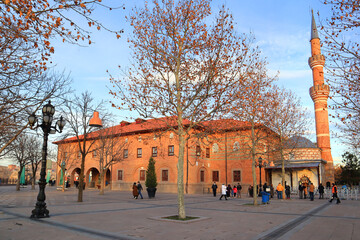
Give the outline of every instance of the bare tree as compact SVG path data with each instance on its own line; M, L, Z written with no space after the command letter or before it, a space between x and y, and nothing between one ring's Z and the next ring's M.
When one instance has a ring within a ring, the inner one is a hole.
M114 126L97 131L99 136L94 146L99 156L100 181L100 192L99 194L103 195L105 187L105 179L107 170L114 164L119 162L123 160L123 150L129 145L125 141L121 142L119 140L120 134L116 134Z
M51 74L47 72L51 63L50 57L55 51L53 44L54 39L62 39L64 43L77 44L84 42L91 44L91 29L103 29L113 33L118 39L122 31L114 31L106 27L98 20L92 14L96 7L111 10L118 7L110 7L98 0L60 0L56 1L40 0L26 0L18 1L0 0L0 117L0 133L2 137L0 141L0 156L5 154L5 149L27 126L27 119L29 111L38 109L47 99L62 95L66 92L64 88L68 82L67 77L59 74Z
M89 121L96 110L104 113L101 109L103 102L96 105L93 102L94 100L89 92L83 92L80 97L75 95L72 99L68 99L65 103L63 111L65 116L67 116L66 120L68 124L67 125L67 136L74 136L80 153L81 153L81 170L79 178L78 197L78 202L82 202L83 200L84 173L85 165L85 161L87 154L91 152L94 148L95 138L89 138L88 136L94 129L94 127L89 126Z
M80 155L77 146L70 144L63 144L65 145L61 146L61 152L59 148L60 157L59 155L56 162L56 163L59 168L61 169L62 178L63 180L61 185L63 193L64 191L65 193L65 188L66 170L69 169L76 164L77 160L77 157Z
M20 182L21 174L26 165L29 163L28 146L29 142L29 138L26 134L22 134L12 143L11 150L8 154L8 155L15 163L19 164L18 179L16 186L16 191L20 191Z
M358 0L323 0L324 4L331 6L332 16L324 21L321 27L321 33L325 36L324 43L324 48L327 61L326 67L327 69L327 79L329 84L333 91L331 91L333 103L330 107L335 110L334 117L338 118L343 124L340 124L341 134L346 143L355 147L360 147L360 126L359 124L360 116L360 47L359 42L355 39L358 39L360 22L360 6Z
M230 115L235 119L240 120L245 122L249 131L240 132L243 139L243 151L252 161L253 191L253 204L257 206L257 185L256 166L258 157L266 155L266 145L268 145L269 138L274 138L274 134L266 126L266 110L268 107L268 103L265 97L276 78L268 76L265 62L258 66L257 72L253 73L249 79L245 83L244 81L242 90L236 93L237 97L237 100L233 102L233 108Z
M33 112L40 108L45 102L51 98L55 103L61 101L61 98L70 91L69 87L70 81L69 77L63 73L59 74L55 72L49 72L42 74L37 74L29 76L29 79L25 79L15 76L14 80L0 76L0 132L2 136L0 143L0 155L6 155L6 149L12 141L13 141L27 128L28 116Z
M37 174L38 167L42 160L42 143L34 136L27 135L28 139L29 138L26 144L27 152L29 159L29 164L31 168L31 189L35 191L36 176L36 172Z
M215 16L213 25L209 25L207 20L211 17L210 0L183 0L174 2L169 0L153 0L152 9L146 4L144 9L135 9L129 19L130 23L133 28L133 38L129 39L133 52L134 64L125 75L123 79L115 79L111 76L111 81L115 88L110 93L120 99L120 103L114 105L121 109L135 110L141 116L147 118L156 118L160 116L174 117L166 123L173 128L178 137L179 145L177 168L178 216L182 219L186 218L184 200L184 154L185 144L190 135L193 128L203 121L211 119L228 107L235 97L233 92L240 87L242 81L248 77L248 72L256 70L259 60L259 51L253 47L253 37L246 34L239 34L234 31L234 25L232 16L226 8L222 7Z
M280 157L282 168L282 185L285 186L285 156L291 153L299 144L298 140L300 136L304 135L308 129L309 119L309 112L301 106L300 100L294 93L283 88L273 86L266 96L265 95L267 106L265 109L266 125L277 134L276 141L270 141L271 150L275 155ZM284 190L282 195L285 196ZM290 138L292 142L289 142ZM287 151L283 150L287 149Z

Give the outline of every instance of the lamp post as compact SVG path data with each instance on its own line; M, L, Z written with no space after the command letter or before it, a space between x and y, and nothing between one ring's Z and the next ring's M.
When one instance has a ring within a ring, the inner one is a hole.
M57 132L61 132L65 124L65 121L61 115L60 119L56 122L55 126L51 126L53 120L53 116L55 112L55 108L49 100L48 104L44 105L42 109L42 121L40 125L35 113L31 114L28 119L29 123L31 129L36 129L40 127L43 131L43 139L42 156L40 176L39 183L39 191L35 208L32 212L31 218L42 218L49 217L49 211L47 210L45 201L46 197L45 193L46 179L45 180L46 170L47 149L48 135L53 134Z
M261 176L261 168L265 166L266 165L264 161L263 163L263 159L260 157L259 157L257 165L259 167L260 183L259 187L261 188L262 187ZM259 197L261 194L261 192L259 188Z

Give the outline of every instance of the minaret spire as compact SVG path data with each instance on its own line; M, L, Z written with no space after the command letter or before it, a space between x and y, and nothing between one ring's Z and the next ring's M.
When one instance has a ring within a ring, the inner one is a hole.
M324 79L324 75L323 68L325 64L325 57L321 53L320 37L319 38L313 13L312 11L311 36L311 55L312 55L309 59L309 65L312 70L313 80L313 87L310 88L310 95L314 103L315 113L316 132L317 140L317 144L321 151L321 158L328 162L325 166L325 179L320 179L321 182L327 181L328 182L334 182L334 171L332 155L331 156L330 138L327 101L330 91L329 86L325 84Z
M317 27L315 21L314 15L313 13L313 9L312 12L312 16L311 31L311 40L317 38L315 39L320 39L318 35Z

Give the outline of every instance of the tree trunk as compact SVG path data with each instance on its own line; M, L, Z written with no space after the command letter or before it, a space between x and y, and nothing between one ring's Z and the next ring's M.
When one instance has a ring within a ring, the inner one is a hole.
M182 130L183 129L179 130L179 152L177 168L178 170L178 177L177 181L178 193L178 215L180 219L185 219L186 217L185 211L184 194L184 158L185 140L184 135Z
M81 170L79 178L79 182L78 195L78 202L83 202L83 194L84 178L84 173L85 157L83 153L82 155L81 166ZM85 152L85 148L83 148L84 150Z
M280 153L282 165L282 183L283 189L282 198L285 199L285 159L283 155L283 146L282 148L283 144L282 135L280 135Z
M104 191L105 185L104 177L105 173L104 175L105 170L103 169L101 169L100 172L100 182L101 180L100 185L100 190L99 194L102 195L104 195Z
M16 191L20 191L20 181L22 169L20 166L20 171L18 173L18 180L16 186Z
M253 205L258 205L257 200L257 185L256 168L255 164L256 162L256 148L255 135L254 122L252 121L251 135L252 141L251 151L252 161L252 167L253 185Z
M31 190L35 190L35 183L36 181L35 174L32 179L32 183Z

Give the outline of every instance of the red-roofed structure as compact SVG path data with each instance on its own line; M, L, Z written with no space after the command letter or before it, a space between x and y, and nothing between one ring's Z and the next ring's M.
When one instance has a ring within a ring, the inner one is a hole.
M107 171L106 180L113 190L128 190L132 183L138 181L144 182L148 161L151 156L155 159L158 179L158 192L176 192L177 170L177 160L179 143L176 132L177 126L176 118L172 117L147 120L143 119L136 119L134 123L122 121L119 125L89 133L87 138L89 142L95 142L92 147L93 153L87 155L85 163L86 186L94 187L98 185L99 173L99 154L95 154L97 145L101 138L115 138L119 144L124 144L121 162L115 164ZM211 185L214 181L219 183L236 184L240 182L245 186L252 184L251 161L247 153L246 142L242 141L249 132L250 124L245 122L229 119L207 121L197 125L191 132L191 137L187 142L187 146L185 154L184 179L189 193L199 193L208 192ZM77 136L54 142L58 147L58 158L60 163L65 159L71 160L72 163L67 172L72 182L76 179L80 168L80 157L78 149L78 141ZM190 121L184 119L183 124L184 128L193 125ZM256 125L257 129L263 127L264 134L273 133L261 125ZM267 176L262 173L263 183ZM84 139L81 134L79 140ZM269 155L262 158L269 158ZM264 146L268 144L264 142Z

